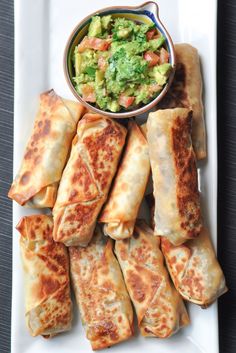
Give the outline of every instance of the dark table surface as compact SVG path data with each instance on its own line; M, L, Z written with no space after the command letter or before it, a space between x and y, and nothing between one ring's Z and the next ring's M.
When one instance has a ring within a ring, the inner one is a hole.
M229 292L219 299L219 331L220 353L236 353L236 0L218 0L218 50L217 57L218 63L217 67L218 83L218 173L219 177L218 198L218 256L226 276ZM14 87L13 83L14 75L14 8L12 0L0 0L0 353L10 353L11 301L11 276L12 212L11 203L6 197L12 178L13 134L13 109Z

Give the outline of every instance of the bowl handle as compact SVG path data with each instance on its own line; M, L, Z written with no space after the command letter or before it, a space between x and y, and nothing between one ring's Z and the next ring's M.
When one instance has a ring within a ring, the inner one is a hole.
M169 46L169 50L171 54L171 60L170 62L174 69L175 67L175 55L174 48L172 40L170 36L160 19L159 14L159 8L156 2L152 1L147 1L149 2L146 2L139 7L138 10L143 11L147 11L153 15L160 28L162 29L162 31L165 35L168 40L170 45L167 46Z
M139 10L145 10L150 12L154 14L153 15L157 18L155 19L159 19L159 8L156 2L152 1L147 1L149 2L146 2L139 7Z

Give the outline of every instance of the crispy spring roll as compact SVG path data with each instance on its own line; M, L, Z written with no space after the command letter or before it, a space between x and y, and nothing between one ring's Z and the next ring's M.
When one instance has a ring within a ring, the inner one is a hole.
M200 200L198 188L198 181L196 163L191 141L191 111L185 108L177 108L173 109L160 110L156 112L150 113L147 123L147 135L154 187L155 207L155 234L159 236L167 236L170 241L175 245L179 245L187 240L198 236L202 227L202 221L200 207Z
M137 314L139 328L143 336L153 336L161 338L165 338L171 336L181 328L189 323L188 315L182 299L172 284L167 271L164 265L164 259L160 249L160 238L153 235L153 231L146 225L144 221L138 221L135 226L133 237L128 239L116 241L115 248L115 252L122 270L127 288Z
M182 296L185 299L196 304L206 307L216 300L220 296L227 291L224 275L216 257L210 238L208 230L204 226L198 238L189 241L179 246L175 246L170 243L166 237L161 237L161 247L171 276L176 288Z
M205 158L207 154L206 145L206 137L204 116L202 100L202 80L199 57L197 49L188 44L175 44L176 63L177 61L175 76L171 86L168 92L158 105L158 109L182 107L193 109L192 136L193 147L198 160Z
M40 95L40 106L35 121L31 137L28 142L20 169L9 191L8 196L17 202L21 205L36 208L53 207L56 199L56 195L60 178L70 150L72 140L76 133L76 129L77 123L84 111L82 105L68 100L64 100L52 90Z
M87 113L79 123L76 137L73 139L71 154L62 176L55 205L53 209L54 223L54 231L53 236L55 241L59 241L68 246L86 246L91 239L95 226L98 215L107 197L111 182L116 171L118 162L125 142L126 133L126 129L118 123L111 119L101 115Z
M70 330L72 318L72 304L70 295L69 272L69 261L66 247L63 244L55 243L52 237L53 223L52 217L45 215L33 215L22 218L16 228L21 233L20 242L20 247L24 274L25 296L25 315L27 326L31 335L34 336L41 335L47 338L51 337L61 332Z
M218 262L210 239L209 232L204 226L199 236L195 239L190 240L179 246L175 246L165 237L161 237L161 247L168 269L176 288L182 296L185 299L201 306L206 307L213 303L216 299L227 291L225 280L223 273ZM154 230L154 198L150 193L146 198L149 205L151 216L151 226Z
M69 247L70 261L70 269L72 281L83 324L85 328L87 337L90 341L93 350L96 350L111 346L119 342L126 340L133 335L133 312L130 300L125 286L120 268L112 250L113 243L111 239L103 236L99 227L97 226L92 240L86 248L78 247Z
M129 121L129 127L126 148L113 185L107 202L100 217L100 221L104 223L104 233L115 239L122 239L130 237L133 232L135 222L148 180L150 169L150 165L147 142L139 126L133 121Z

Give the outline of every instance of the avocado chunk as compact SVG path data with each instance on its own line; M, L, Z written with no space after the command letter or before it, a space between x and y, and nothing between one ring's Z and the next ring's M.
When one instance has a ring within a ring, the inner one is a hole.
M118 30L116 34L117 38L122 39L123 39L127 38L132 31L132 28L124 28L119 30Z
M113 39L117 40L121 39L125 39L128 38L131 33L133 33L134 30L136 26L134 22L130 20L123 18L119 17L115 19L114 24L113 31L112 29L113 35Z
M140 89L137 93L139 94L136 95L135 102L137 104L138 104L142 102L148 102L150 94L149 90L148 89L148 85L144 85L146 84L142 85Z
M155 66L149 74L150 76L154 78L157 83L158 84L162 86L165 84L166 84L169 72L171 68L171 65L168 63L163 64L158 66Z
M135 41L129 42L127 42L120 44L121 45L117 48L123 48L123 49L127 54L132 55L136 55L140 54L145 51L147 47L147 43L138 43L140 42L133 40Z
M118 112L120 110L120 106L118 102L115 100L113 100L107 103L107 109L113 112Z
M162 36L156 39L153 39L148 42L148 49L149 49L153 51L155 51L161 47L165 42L165 38Z
M81 73L82 57L80 53L76 52L75 53L75 75L77 76Z
M136 91L135 85L130 83L128 88L126 88L124 92L123 92L125 96L134 96Z
M102 28L106 30L107 30L109 26L112 19L111 15L106 15L108 16L103 16L101 19Z
M95 77L95 73L97 65L97 63L96 54L90 49L86 49L84 52L79 54L80 56L78 60L79 68L79 73L85 73L91 76L91 77ZM75 63L76 61L76 53L75 55Z
M158 71L163 75L167 75L169 72L171 68L171 64L169 63L164 63L164 64L157 66Z
M103 84L104 78L104 72L100 70L96 70L95 79L95 84L99 86L101 86Z
M158 71L155 71L154 73L154 77L157 83L158 84L162 86L166 83L167 79L167 77L163 75Z
M101 35L102 33L102 29L101 18L99 16L96 16L92 17L92 20L89 26L88 35L90 37L97 37Z
M104 89L96 85L95 86L96 98L96 102L101 109L106 109L109 101L111 99L105 95Z

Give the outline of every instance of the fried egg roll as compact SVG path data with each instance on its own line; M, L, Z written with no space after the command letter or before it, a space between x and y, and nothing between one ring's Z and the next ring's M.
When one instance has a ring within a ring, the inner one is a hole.
M86 248L78 247L69 247L71 277L78 305L80 310L82 322L85 328L87 337L90 341L93 351L111 346L127 339L133 335L133 312L131 304L124 282L120 268L112 250L113 242L110 238L103 236L98 226L97 226L91 242Z
M159 110L149 114L147 125L147 136L154 188L155 206L155 214L154 218L155 224L155 234L159 236L165 236L175 245L179 245L187 240L198 236L202 227L202 222L200 206L200 200L198 188L198 181L195 155L192 147L191 138L191 111L185 108L177 108L173 109Z
M140 128L134 121L130 121L129 124L127 142L122 160L121 162L110 194L100 217L100 221L104 223L104 233L114 239L122 239L130 237L132 235L136 218L144 195L150 171L150 165L147 142Z
M202 96L202 80L199 57L197 49L188 44L175 44L176 64L176 69L174 79L170 88L165 96L158 105L158 109L163 109L181 107L189 108L193 110L192 133L192 141L197 160L205 158L207 154L206 141L206 136Z
M53 225L52 216L42 215L23 216L16 228L21 233L20 242L20 246L24 275L25 299L25 317L27 326L32 336L42 335L43 337L48 338L65 331L70 330L72 319L72 304L70 295L69 272L69 261L66 247L62 244L54 242L52 237Z
M66 246L86 246L91 239L95 226L98 215L107 197L112 180L117 169L118 162L124 145L127 130L118 123L111 119L98 114L87 113L79 123L76 137L73 140L71 153L69 159L62 176L55 205L53 209L54 223L54 231L53 236L55 241L63 242Z
M32 134L28 142L21 166L19 171L13 182L8 194L9 197L17 202L21 205L33 208L38 208L53 207L56 197L59 182L69 154L72 140L76 133L76 129L77 123L83 114L84 110L83 106L77 103L68 100L64 100L56 94L53 89L40 95L40 102L39 109L34 124Z
M184 299L204 307L208 306L216 300L220 296L227 291L224 275L216 257L210 238L209 232L204 226L198 238L190 240L183 244L178 246L175 246L170 243L166 237L161 237L161 246L169 272L176 288Z
M123 240L116 241L115 248L115 253L117 257L123 273L127 289L134 306L137 315L139 328L142 335L163 338L169 337L175 333L182 327L189 323L188 315L185 306L181 297L172 284L167 271L164 265L164 259L160 249L160 238L155 236L150 228L146 225L144 221L138 221L135 226L134 234L131 238Z

